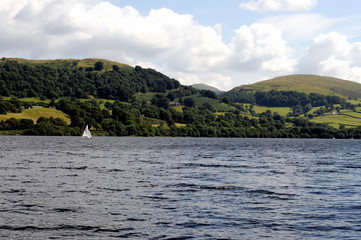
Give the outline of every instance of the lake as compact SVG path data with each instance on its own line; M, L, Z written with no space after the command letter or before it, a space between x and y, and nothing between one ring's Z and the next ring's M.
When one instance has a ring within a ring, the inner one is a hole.
M117 239L121 238L138 239L268 239L361 239L361 140L274 139L167 138L96 137L90 140L74 137L52 137L0 136L0 239Z

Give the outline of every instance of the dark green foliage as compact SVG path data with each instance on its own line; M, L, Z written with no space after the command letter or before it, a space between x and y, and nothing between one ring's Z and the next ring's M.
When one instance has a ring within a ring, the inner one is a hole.
M314 93L307 94L299 92L291 91L280 91L272 90L268 92L263 92L259 91L255 93L250 93L246 91L238 91L240 92L233 91L226 93L221 94L220 96L229 98L229 100L233 102L246 103L250 103L268 107L292 107L299 106L303 107L302 113L306 113L313 107L324 106L328 104L346 104L346 100L341 98L337 96L324 96L320 94Z
M187 107L195 107L195 102L193 98L185 98L184 101L184 105Z
M112 67L113 71L119 72L120 71L120 67L117 65L113 65Z
M215 92L208 90L201 90L200 92L202 97L205 97L213 99L217 99L217 96Z
M164 96L166 95L161 94L157 94L152 98L151 103L159 108L169 109L169 99Z
M98 72L105 69L103 62L96 62L94 68L90 67L83 69L71 64L65 67L59 67L43 64L37 64L21 63L11 60L4 60L0 65L0 95L4 96L27 97L44 97L49 99L63 97L69 97L86 98L90 95L100 98L115 99L122 101L130 101L135 94L139 92L165 92L168 90L178 89L180 86L179 82L164 75L152 69L144 69L138 66L133 70L127 68L121 69L114 64L113 70Z
M325 96L315 93L311 93L309 94L292 91L278 91L272 90L268 92L256 92L255 95L257 105L265 106L270 107L294 107L296 106L307 107L301 111L306 112L308 111L313 107L323 106L329 104L340 104L346 102L346 100L336 96Z
M219 95L220 98L227 97L230 101L234 102L243 103L248 103L255 104L256 102L256 101L255 97L253 93L241 92L231 91L229 92L223 93Z
M33 129L34 127L34 121L30 119L20 119L19 124L19 129L23 130L28 129ZM65 125L66 127L66 124Z
M23 106L21 101L20 101L15 98L10 99L12 100L0 100L0 114L6 114L7 112L18 113L22 111L22 106Z
M103 70L104 66L104 63L100 61L99 61L95 63L94 70L99 71Z

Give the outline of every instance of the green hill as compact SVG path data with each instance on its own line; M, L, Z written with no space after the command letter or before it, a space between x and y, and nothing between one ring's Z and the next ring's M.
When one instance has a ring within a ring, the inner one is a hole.
M200 84L196 84L190 85L193 87L199 90L209 90L214 92L218 94L223 92L223 91L219 89L205 84L199 83Z
M163 74L152 69L144 69L140 66L132 67L128 65L101 59L88 59L78 60L72 59L50 60L33 60L10 58L2 58L0 61L0 96L9 96L21 98L28 97L36 97L52 99L64 97L88 98L92 96L97 98L110 99L124 101L130 101L135 94L139 92L159 92L164 93L168 90L178 89L180 85L179 82L166 76Z
M138 65L134 67L102 59L86 59L34 60L1 58L0 63L0 134L49 135L81 135L85 125L89 125L95 135L128 136L181 136L204 137L257 137L361 138L361 114L359 101L354 99L361 97L360 84L333 78L305 75L286 76L246 86L242 86L229 92L218 95L210 91L201 91L189 86L183 86L178 81L152 69L144 69ZM354 98L351 104L344 98Z
M287 76L277 77L276 78L255 83L256 84L244 85L235 88L231 90L232 92L237 91L250 92L275 90L280 91L294 91L308 93L318 93L327 96L332 95L347 98L361 98L361 84L354 82L331 77L320 76L314 75L291 75Z
M82 68L94 67L95 63L97 62L101 62L104 64L103 69L103 71L107 71L112 70L113 65L117 65L119 68L131 70L133 67L129 65L120 63L117 62L104 59L93 58L81 59L66 59L44 60L32 60L20 58L3 58L3 61L15 61L19 63L19 64L36 65L44 65L44 66L60 68L62 69L72 67L84 67Z

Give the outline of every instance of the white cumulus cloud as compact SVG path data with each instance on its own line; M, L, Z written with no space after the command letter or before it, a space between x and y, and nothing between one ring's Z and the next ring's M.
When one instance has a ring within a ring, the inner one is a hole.
M298 72L306 73L309 72L316 74L337 77L348 80L356 81L361 83L361 42L350 43L346 35L335 32L331 32L327 34L320 34L318 37L314 38L312 45L308 48L303 56L299 59L298 66Z
M253 11L307 11L311 9L315 6L317 5L317 0L259 0L255 1L253 0L246 3L241 3L240 6L242 8Z
M202 82L216 86L222 89L227 89L241 84L242 74L249 76L256 70L258 75L276 74L282 72L291 73L294 67L294 60L290 59L291 51L280 30L268 24L256 24L241 27L235 31L235 35L230 43L223 42L221 25L209 26L200 25L194 20L192 15L180 14L165 8L151 11L145 16L131 6L119 7L105 1L65 0L2 0L0 4L0 26L2 30L0 37L0 56L38 59L51 58L82 58L93 57L109 59L133 65L142 64L153 67L186 84Z
M113 60L135 66L151 67L181 81L182 84L205 83L226 90L242 84L255 82L262 78L297 73L295 72L329 75L351 80L360 81L361 71L361 43L351 43L346 36L335 32L319 35L298 59L293 56L294 52L283 35L297 24L289 24L285 21L261 22L241 26L235 30L233 38L228 42L223 42L222 25L206 26L197 23L190 14L181 14L166 8L152 10L144 16L132 6L118 7L106 1L92 0L0 0L0 57L19 57L36 59L83 58L93 57ZM313 16L326 26L330 23L322 17ZM299 22L306 17L296 17L289 20ZM314 34L322 29L309 30ZM314 26L310 22L307 26Z
M335 25L336 23L341 21L341 19L333 18L328 18L320 14L303 13L301 14L280 15L264 18L258 21L260 23L266 23L271 24L282 30L282 34L289 39L293 41L304 40L309 40L313 38L323 32L327 29Z
M276 72L280 71L285 72L292 72L295 62L289 57L292 55L292 51L288 46L287 42L283 38L280 30L269 24L253 24L250 26L243 26L236 30L234 38L229 46L230 52L227 64L233 68L243 71L257 71Z

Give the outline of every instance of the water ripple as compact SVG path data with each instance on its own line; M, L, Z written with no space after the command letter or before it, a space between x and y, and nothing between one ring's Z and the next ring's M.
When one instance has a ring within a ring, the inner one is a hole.
M0 239L113 239L117 238L140 239L314 239L361 239L361 185L359 140L275 139L121 138L95 138L89 142L77 137L22 137L0 136L2 150L0 157Z

